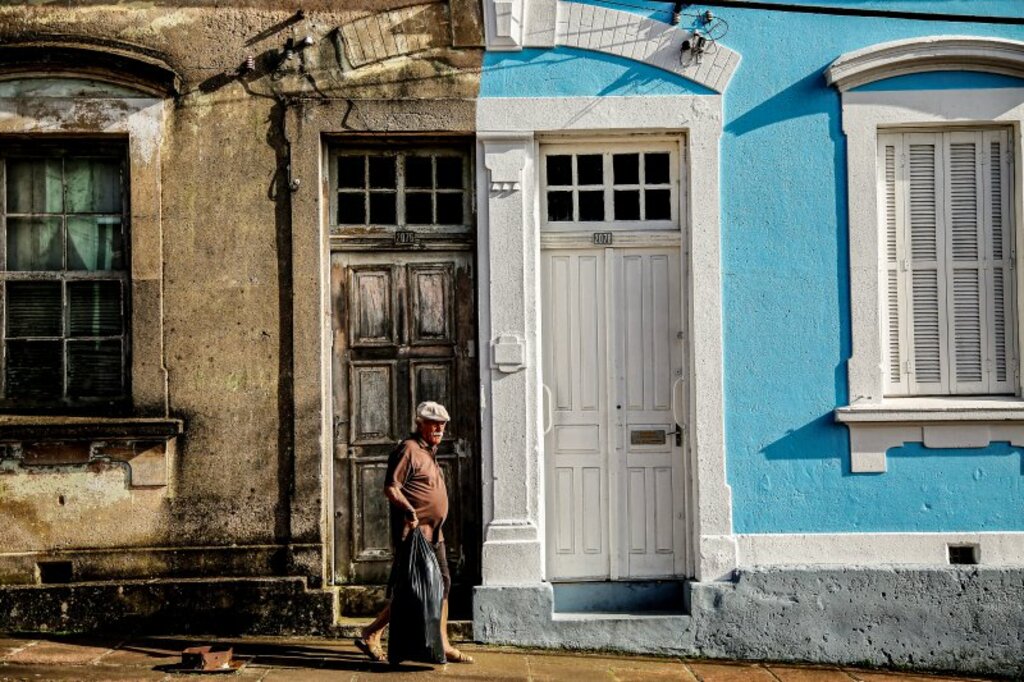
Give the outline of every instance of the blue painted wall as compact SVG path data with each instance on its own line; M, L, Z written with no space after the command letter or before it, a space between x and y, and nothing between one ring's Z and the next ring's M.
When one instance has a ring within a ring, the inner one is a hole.
M912 444L889 452L889 472L881 475L852 475L849 470L848 431L831 420L834 407L848 404L846 366L851 350L847 227L846 150L841 128L839 94L825 83L823 71L838 55L877 43L917 36L967 34L1024 40L1024 26L845 17L713 7L730 25L723 42L743 57L725 97L725 128L721 152L723 313L727 471L733 491L734 531L741 533L1024 530L1024 497L1021 452L1002 443L982 450L937 451ZM634 63L576 52L531 50L517 57L498 53L486 56L481 96L561 96L691 92L696 86L668 73L660 77ZM804 4L1013 16L1024 14L1024 0L835 0ZM949 73L896 78L869 87L876 89L932 89L1017 86L1011 79L983 74ZM587 0L625 11L624 3L645 6L635 11L666 21L672 3ZM595 58L607 75L597 75Z

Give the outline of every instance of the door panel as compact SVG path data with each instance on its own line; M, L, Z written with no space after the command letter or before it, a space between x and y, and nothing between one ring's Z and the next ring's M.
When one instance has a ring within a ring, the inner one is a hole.
M617 410L620 451L626 455L618 459L615 479L626 482L628 502L619 522L628 542L621 545L619 557L621 576L633 578L672 576L675 572L677 546L682 551L683 532L682 515L682 448L675 445L675 419L672 413L672 388L682 376L682 356L680 291L678 252L670 249L616 250L614 267L619 285L609 297L624 314L627 322L614 331L616 365L626 367L620 379L620 393L628 396L622 410ZM681 420L683 411L676 406Z
M608 574L609 552L607 528L608 498L606 402L606 378L603 292L605 287L605 253L599 250L544 251L542 265L544 352L544 374L551 406L552 422L546 440L549 480L556 482L547 498L547 512L554 534L549 544L556 549L548 556L552 575L569 578L599 578Z
M477 426L478 373L474 350L475 304L470 252L337 252L332 254L332 319L334 331L333 379L335 427L334 495L335 582L381 584L387 579L392 553L389 534L388 503L382 493L387 460L395 444L412 430L414 406L424 400L436 400L448 407L452 420L437 455L449 492L450 512L444 528L453 583L467 591L479 574Z
M671 577L679 573L685 537L683 519L684 462L673 415L673 390L680 400L683 352L679 252L671 248L589 248L574 250L553 249L542 251L544 395L550 405L551 425L545 441L549 486L547 504L549 523L549 571L553 579L599 579ZM680 420L685 410L675 405Z

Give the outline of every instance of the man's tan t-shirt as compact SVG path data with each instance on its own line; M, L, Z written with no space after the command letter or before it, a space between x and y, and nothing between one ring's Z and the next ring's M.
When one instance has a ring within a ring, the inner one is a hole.
M415 435L406 439L390 456L385 481L385 488L397 485L416 513L425 538L429 541L440 542L444 540L441 527L448 513L448 495L442 472L435 459L436 447L431 447ZM400 541L405 511L392 505L392 521L391 528L395 547Z

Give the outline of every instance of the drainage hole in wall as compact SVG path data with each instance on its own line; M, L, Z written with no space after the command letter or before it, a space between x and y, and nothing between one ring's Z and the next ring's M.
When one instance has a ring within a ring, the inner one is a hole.
M948 555L948 562L952 565L973 565L979 563L979 549L977 545L972 545L968 544L962 545L952 545L947 545Z
M40 584L51 584L68 583L72 582L72 562L68 561L44 561L36 563Z
M64 495L59 495L58 498L58 503L60 506L64 506L66 501Z

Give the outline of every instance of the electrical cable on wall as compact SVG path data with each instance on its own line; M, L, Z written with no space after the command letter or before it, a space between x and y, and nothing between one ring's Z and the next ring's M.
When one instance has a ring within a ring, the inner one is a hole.
M689 28L690 36L682 41L680 52L680 63L684 65L688 58L699 65L705 55L714 55L717 51L718 43L728 32L729 25L727 21L708 10L696 16L695 20Z

